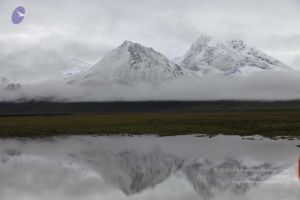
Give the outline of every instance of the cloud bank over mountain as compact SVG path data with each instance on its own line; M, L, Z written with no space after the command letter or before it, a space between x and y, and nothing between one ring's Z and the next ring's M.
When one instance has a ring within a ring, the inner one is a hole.
M11 91L0 89L0 93L1 101L30 100L32 99L39 100L74 101L129 101L160 100L222 100L226 99L231 100L287 100L300 99L300 72L274 72L264 72L254 73L246 77L234 76L212 75L205 76L200 79L188 77L169 81L157 86L150 85L145 83L141 83L134 86L129 86L117 84L105 85L76 85L62 84L62 82L46 82L38 84L26 85L15 91Z

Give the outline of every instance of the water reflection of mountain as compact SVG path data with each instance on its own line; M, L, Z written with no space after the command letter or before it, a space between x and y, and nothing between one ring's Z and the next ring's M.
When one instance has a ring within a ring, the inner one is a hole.
M219 163L214 163L208 160L201 162L197 162L187 166L184 170L187 178L192 184L195 190L202 196L206 199L209 198L214 197L214 192L219 191L229 191L237 195L241 195L248 191L250 187L260 183L277 174L284 169L281 167L275 167L270 164L266 163L254 166L246 166L240 161L233 159L228 159Z
M0 141L0 197L8 191L19 198L0 198L4 200L13 199L24 199L24 195L32 196L37 195L41 199L49 199L45 197L50 195L51 199L72 199L72 194L81 195L82 199L96 200L87 195L91 195L103 199L149 199L149 195L154 195L161 199L212 199L231 199L235 197L239 199L255 199L262 194L273 199L281 199L279 194L284 193L291 199L299 199L298 180L295 176L296 184L291 185L273 184L268 183L286 180L293 181L294 176L293 171L296 167L292 159L283 160L283 156L297 157L298 150L296 141L282 141L262 140L254 141L237 139L228 136L212 138L191 137L172 137L168 138L152 137L93 137L85 138L81 137L70 139L55 139L47 141L41 140L33 141ZM18 193L21 187L24 193ZM275 193L269 194L273 188ZM279 145L281 154L278 149Z
M213 198L215 192L230 192L236 195L241 195L246 193L249 189L279 173L284 169L282 166L274 166L268 163L248 166L241 161L231 158L215 161L208 159L193 159L193 161L164 153L160 149L156 149L149 152L140 152L136 150L130 150L117 153L110 153L106 152L101 156L96 154L84 153L89 156L86 158L92 167L101 174L106 181L115 186L127 195L131 195L139 193L149 188L152 188L163 182L171 176L179 172L183 173L194 189L199 195L206 199Z

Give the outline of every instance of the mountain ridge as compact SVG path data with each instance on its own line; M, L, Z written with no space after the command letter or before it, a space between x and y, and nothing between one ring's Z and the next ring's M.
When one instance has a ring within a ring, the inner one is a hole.
M276 70L290 70L291 68L282 62L253 47L249 46L242 40L233 40L221 41L210 36L202 35L193 43L185 55L180 64L176 64L164 55L150 47L146 47L138 43L126 40L118 47L107 54L96 64L87 71L76 77L76 82L83 84L95 84L93 83L107 84L116 83L126 85L134 85L139 82L149 83L154 85L158 85L164 82L182 77L197 77L201 78L202 75L211 74L236 75L248 75L257 72L267 70L275 71Z
M79 77L80 81L78 82L88 83L99 82L104 84L109 83L118 83L127 85L131 85L137 82L145 82L153 84L158 84L163 82L169 80L182 76L184 73L181 67L171 61L164 55L152 49L136 43L126 40L117 48L111 51L101 60L88 71Z
M185 55L180 65L184 68L200 72L203 74L208 74L215 73L228 75L232 74L236 74L247 75L257 71L266 70L286 70L291 68L282 62L276 59L253 47L247 45L244 41L240 40L232 40L222 41L207 35L202 35L195 41Z

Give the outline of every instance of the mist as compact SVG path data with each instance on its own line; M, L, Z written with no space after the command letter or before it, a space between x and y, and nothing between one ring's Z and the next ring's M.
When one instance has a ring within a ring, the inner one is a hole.
M228 76L220 75L207 75L199 77L185 77L165 82L160 85L155 85L143 83L135 83L135 85L129 85L113 84L105 85L96 83L83 85L78 83L67 84L63 82L56 81L50 82L42 82L38 84L30 84L24 85L19 89L11 91L0 89L0 101L40 100L61 101L69 102L106 101L135 101L164 100L173 100L184 101L189 100L193 101L210 100L264 100L268 101L279 100L295 100L300 99L300 73L297 71L264 71L251 74L248 76L240 76L232 75Z

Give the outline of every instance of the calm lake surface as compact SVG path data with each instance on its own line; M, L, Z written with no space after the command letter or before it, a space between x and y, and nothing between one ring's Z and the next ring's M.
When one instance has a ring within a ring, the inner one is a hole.
M224 136L220 135L212 138L191 136L161 137L150 136L132 137L78 137L61 137L45 140L0 140L0 200L65 200L69 199L102 200L117 200L122 199L135 200L196 199L240 199L244 200L269 199L300 199L300 182L298 178L298 158L300 154L299 140L271 140L257 136L253 139L236 136Z

